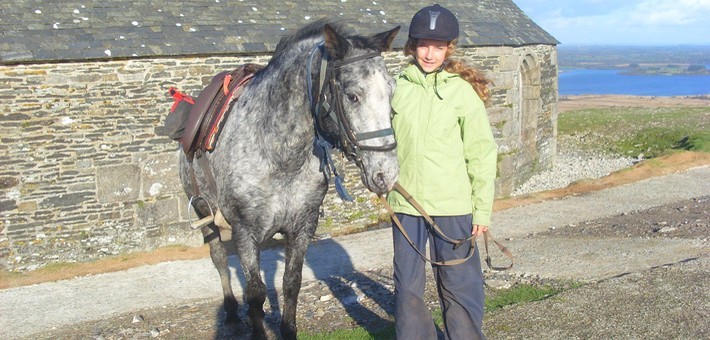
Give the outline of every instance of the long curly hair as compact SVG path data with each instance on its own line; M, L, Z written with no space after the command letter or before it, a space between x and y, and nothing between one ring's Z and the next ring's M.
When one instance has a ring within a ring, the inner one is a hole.
M463 79L470 83L474 90L487 106L491 96L489 87L492 83L492 80L484 76L482 72L460 60L450 57L455 53L457 41L455 40L449 42L446 54L446 59L444 63L444 70L450 73L457 74ZM404 56L413 56L416 60L416 51L418 39L413 38L409 38L405 45L404 52ZM414 59L411 63L415 63Z

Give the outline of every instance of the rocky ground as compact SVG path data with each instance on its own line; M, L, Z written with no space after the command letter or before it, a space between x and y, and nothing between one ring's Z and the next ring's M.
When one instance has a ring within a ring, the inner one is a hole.
M327 280L304 282L300 296L298 323L300 331L304 333L318 333L361 326L376 332L392 323L393 299L393 288L391 278L391 268L377 268L372 270L332 278ZM168 339L178 338L209 339L243 338L249 335L249 327L244 323L233 325L223 325L225 315L221 308L221 301L216 299L209 301L199 301L178 305L146 309L97 321L82 323L31 336L35 339L130 339L158 337ZM559 237L604 237L682 239L706 239L710 232L710 195L672 204L571 225L528 237L553 239ZM582 287L573 286L568 282L533 275L486 271L485 275L488 283L486 290L487 297L491 298L503 289L522 283L555 286L566 290L583 292L606 282L591 282ZM280 307L275 298L275 292L271 291L269 295L273 302L267 302L267 322L276 330ZM435 291L430 278L426 297L433 309L437 306ZM493 328L489 334L491 339L506 338L505 333ZM503 319L497 313L487 314L487 320L494 319ZM702 270L700 280L708 280L707 270ZM241 317L246 320L245 309L240 308ZM675 334L672 329L659 335ZM703 304L699 307L707 312L707 307ZM708 325L701 322L702 331Z

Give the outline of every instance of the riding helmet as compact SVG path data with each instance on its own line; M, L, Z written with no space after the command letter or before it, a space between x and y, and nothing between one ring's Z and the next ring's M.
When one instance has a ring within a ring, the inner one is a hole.
M451 41L459 37L459 24L457 19L452 12L436 3L435 5L425 7L418 11L412 18L409 28L409 37L417 39L428 39L446 41Z

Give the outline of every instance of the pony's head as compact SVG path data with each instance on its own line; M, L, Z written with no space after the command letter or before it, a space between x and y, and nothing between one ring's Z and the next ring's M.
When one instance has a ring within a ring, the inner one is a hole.
M395 150L396 144L390 121L390 102L395 86L395 82L388 72L381 53L388 50L400 27L368 37L356 35L346 36L328 23L323 26L324 46L328 56L329 72L323 91L324 95L323 100L329 104L329 113L317 117L319 125L326 134L338 141L337 143L349 159L355 162L360 167L363 184L370 190L379 195L391 190L398 177L399 169Z

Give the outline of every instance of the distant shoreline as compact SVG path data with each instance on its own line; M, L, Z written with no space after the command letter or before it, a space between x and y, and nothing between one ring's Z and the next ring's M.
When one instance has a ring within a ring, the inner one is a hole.
M580 109L613 107L682 107L686 106L701 107L710 107L710 95L682 96L671 96L667 97L661 96L643 96L621 95L566 95L559 97L558 106L558 111L563 112Z

